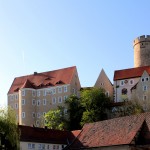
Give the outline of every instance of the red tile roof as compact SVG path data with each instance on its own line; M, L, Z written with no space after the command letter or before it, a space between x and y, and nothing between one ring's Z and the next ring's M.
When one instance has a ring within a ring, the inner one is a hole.
M150 76L150 66L146 66L142 67L132 68L121 70L116 70L114 74L114 81L119 80L131 78L141 77L144 71L148 71L147 72Z
M33 127L19 125L20 133L21 131L20 141L24 141L29 142L29 141L36 142L45 143L62 144L66 145L70 143L67 142L72 142L72 139L73 141L75 137L74 136L70 131L65 131L49 129Z
M145 120L147 124L150 131L150 113L144 113L142 114L129 116L112 119L98 122L86 124L84 126L81 133L80 134L70 147L70 149L77 149L83 147L89 147L87 148L98 147L108 146L119 145L130 144L142 126Z
M59 84L70 84L71 81L74 73L75 73L76 68L74 65L73 67L65 68L57 70L47 72L37 73L36 73L29 75L18 77L15 78L9 90L8 94L10 94L16 92L21 88L33 88L35 89L48 87L53 86L55 86Z

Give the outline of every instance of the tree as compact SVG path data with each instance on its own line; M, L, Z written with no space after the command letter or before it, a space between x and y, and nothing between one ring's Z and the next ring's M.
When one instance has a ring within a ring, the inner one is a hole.
M82 125L86 123L99 121L102 120L107 119L106 113L106 109L107 109L110 102L110 98L105 95L105 91L103 89L99 88L92 88L90 89L86 89L81 92L81 103L82 107L86 110L83 113L82 117L81 124Z
M80 98L75 95L71 95L66 101L66 103L68 106L68 129L70 130L74 130L81 129L81 125L80 124L82 116L84 109L81 105L81 101Z
M12 109L8 107L9 108L1 108L0 111L0 129L1 139L2 145L5 145L6 149L16 150L19 149L19 135L20 137L18 126L16 123L16 117L15 113Z
M46 113L45 117L44 117L46 122L45 124L48 128L52 129L56 129L61 130L67 129L67 119L65 118L64 107L61 107L59 105L57 110L50 110L50 111Z

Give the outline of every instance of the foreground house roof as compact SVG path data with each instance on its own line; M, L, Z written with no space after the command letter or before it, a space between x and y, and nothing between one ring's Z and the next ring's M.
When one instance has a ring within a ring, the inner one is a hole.
M131 143L137 134L140 130L144 122L146 122L147 125L149 130L150 130L150 113L144 113L142 114L129 116L112 119L98 122L93 123L85 124L81 132L77 138L69 148L70 149L90 148L97 147L111 146L120 145L124 145L131 144Z
M21 131L20 141L25 142L32 142L49 143L58 144L62 144L66 145L73 141L74 139L75 138L73 133L69 131L53 130L54 129L41 128L26 126L19 125L20 133Z
M13 92L18 92L19 89L24 88L31 88L36 89L48 87L54 86L62 84L70 84L71 81L76 70L76 68L74 65L73 67L65 68L57 70L46 72L39 73L35 72L34 74L18 77L15 78L8 92L8 94L15 93Z
M141 77L144 71L148 71L147 72L150 76L150 66L144 66L142 67L132 68L121 70L116 70L114 73L114 81L119 80L131 78Z

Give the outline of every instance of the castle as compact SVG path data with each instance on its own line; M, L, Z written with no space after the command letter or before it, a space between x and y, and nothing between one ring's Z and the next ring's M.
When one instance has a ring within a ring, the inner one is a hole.
M80 90L81 88L79 79L76 67L75 66L67 68L47 72L39 73L35 72L34 74L24 76L15 78L12 84L8 93L8 105L12 107L16 111L18 123L21 125L33 125L40 126L40 119L48 110L56 109L58 105L65 107L64 111L67 112L67 108L65 105L65 100L69 95L74 94L79 95ZM134 68L125 69L121 70L116 70L114 73L114 83L112 84L108 77L103 69L102 69L98 78L94 86L95 87L100 87L105 89L106 95L112 98L116 102L121 102L125 99L136 99L144 101L143 106L146 111L147 108L148 100L150 97L150 35L146 36L141 36L135 39L133 43L134 51Z

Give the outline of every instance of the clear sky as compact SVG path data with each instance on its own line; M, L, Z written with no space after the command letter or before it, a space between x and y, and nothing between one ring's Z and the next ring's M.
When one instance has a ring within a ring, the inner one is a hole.
M77 66L78 73L80 78L81 86L93 86L95 83L102 68L103 68L110 79L113 83L113 78L114 70L124 69L133 67L133 40L140 35L150 35L150 0L79 0L0 0L0 77L0 105L7 105L7 93L15 77L31 74L36 71L39 72L43 72L73 66Z

